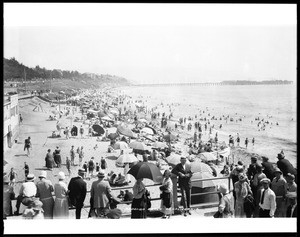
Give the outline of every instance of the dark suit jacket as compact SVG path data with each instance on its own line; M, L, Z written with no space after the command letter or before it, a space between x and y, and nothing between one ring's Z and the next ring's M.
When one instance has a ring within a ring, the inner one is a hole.
M262 162L262 167L264 167L263 173L271 180L273 180L274 176L274 172L275 170L273 164L270 162Z
M70 200L72 205L77 206L83 206L84 201L86 196L87 189L87 185L85 181L80 177L79 176L71 179L69 183L68 188L70 192L69 193Z
M184 187L184 188L188 187L190 188L192 187L191 182L191 177L192 173L191 170L191 166L189 164L185 164L186 169L184 171L182 164L180 163L176 165L172 171L172 173L178 176L178 181L179 187ZM179 176L179 172L180 172L184 174L190 174L190 177L181 177Z
M288 174L286 173L290 173L296 176L297 175L297 171L296 170L293 166L289 161L290 160L284 159L280 159L282 160L278 160L277 165L278 167L282 172L285 177Z

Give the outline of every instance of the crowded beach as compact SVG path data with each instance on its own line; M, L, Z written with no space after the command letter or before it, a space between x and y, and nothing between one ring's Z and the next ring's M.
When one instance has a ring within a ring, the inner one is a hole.
M51 101L35 96L28 99L19 101L19 118L20 134L12 149L3 154L5 159L3 180L4 190L3 219L60 219L109 218L113 219L126 218L160 218L167 219L177 216L185 218L196 214L195 210L203 204L216 204L208 217L227 218L297 217L297 169L290 163L283 150L278 149L277 162L270 162L270 158L253 152L250 147L255 145L255 138L241 140L239 134L229 136L228 140L218 133L231 117L204 117L204 110L197 116L176 117L173 113L173 105L149 105L144 98L135 99L113 88L97 90L83 90L63 102ZM269 122L257 118L259 129L264 129ZM217 127L213 121L218 119L227 121ZM197 192L205 195L197 196Z

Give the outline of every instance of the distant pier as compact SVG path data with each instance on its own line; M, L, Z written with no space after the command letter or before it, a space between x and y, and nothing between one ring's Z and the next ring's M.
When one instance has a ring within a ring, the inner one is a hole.
M225 81L227 82L219 82L213 83L209 82L205 83L167 83L147 84L134 84L131 86L144 87L168 87L187 86L215 86L242 85L278 85L293 84L293 82L291 81L276 81L256 82L242 82L244 81L238 82L229 82Z

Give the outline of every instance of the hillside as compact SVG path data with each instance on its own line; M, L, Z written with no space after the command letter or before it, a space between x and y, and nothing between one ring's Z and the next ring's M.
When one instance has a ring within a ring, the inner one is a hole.
M15 58L7 59L4 58L3 73L4 87L13 89L17 87L18 91L27 90L47 90L58 91L68 89L81 89L96 88L104 86L123 86L131 84L125 78L113 75L106 74L84 73L80 73L77 71L71 71L56 69L51 70L37 66L34 68L30 68L18 62Z

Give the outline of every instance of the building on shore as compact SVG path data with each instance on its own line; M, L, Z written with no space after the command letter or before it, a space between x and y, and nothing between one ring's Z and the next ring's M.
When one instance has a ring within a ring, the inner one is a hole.
M18 139L19 133L19 111L18 94L14 94L16 95L5 96L4 99L4 106L3 110L4 118L3 132L4 132L3 144L3 148L4 152L6 151L13 146L13 143Z

